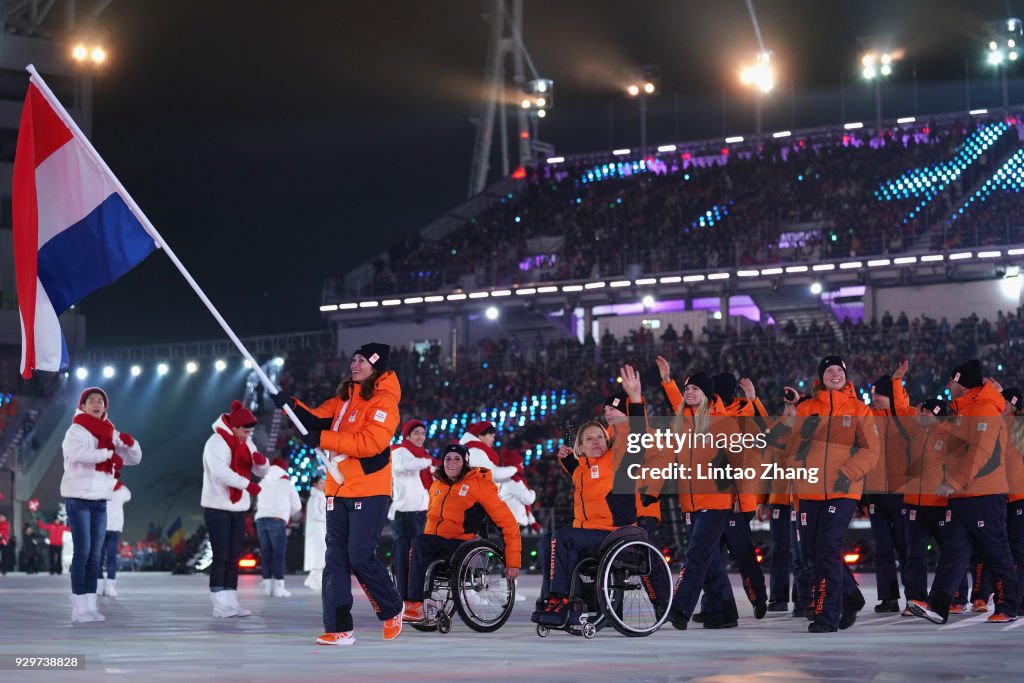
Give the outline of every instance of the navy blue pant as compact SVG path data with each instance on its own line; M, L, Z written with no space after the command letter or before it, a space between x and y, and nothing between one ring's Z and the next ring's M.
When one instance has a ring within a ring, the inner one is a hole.
M1019 597L1016 574L1010 550L1007 529L1007 495L1000 494L949 499L950 521L943 526L942 553L929 599L934 610L944 617L948 616L949 606L970 560L973 540L983 556L985 565L991 569L995 594L996 612L1016 616Z
M204 522L208 530L212 552L209 585L211 592L218 592L222 590L237 590L238 580L238 562L241 556L245 527L245 512L204 508Z
M945 523L946 508L935 506L918 506L907 504L906 509L907 557L906 570L904 574L904 584L907 600L927 600L927 554L929 544L933 539L942 552L942 529ZM968 595L967 576L964 572L956 593L951 600L953 605L965 605Z
M563 527L551 534L542 567L546 568L542 582L542 599L552 595L564 597L569 595L572 572L578 562L580 553L589 550L596 550L611 532L606 530Z
M905 587L907 558L905 518L902 513L903 503L903 494L873 494L867 497L870 521L874 542L874 557L878 596L879 600L891 600L900 598L900 578ZM899 565L899 577L897 573L897 561Z
M277 518L265 517L256 519L256 528L261 549L261 570L263 579L271 579L284 580L287 535L286 524L284 520Z
M643 583L654 605L667 604L670 587L669 583L670 579L668 575L659 569L660 565L658 558L651 558L658 563L652 562L652 576L642 578ZM660 548L657 537L658 519L645 516L637 518L637 526L647 533L648 540L655 548Z
M414 538L422 534L425 526L426 516L426 511L395 511L395 519L391 522L392 542L391 569L397 588L404 599L409 599L407 592L411 558L412 542Z
M101 553L101 557L106 574L106 578L115 581L118 567L120 538L122 532L106 531Z
M455 551L464 541L457 539L449 539L430 534L420 534L413 539L411 545L410 567L408 575L408 580L405 592L409 601L422 602L425 595L425 580L428 567L435 559L449 559Z
M1018 585L1018 590L1024 593L1024 501L1018 501L1007 504L1007 516L1008 538L1015 569ZM1018 593L1019 604L1024 604L1024 595Z
M813 569L802 549L801 536L797 510L791 510L790 533L791 554L793 566L793 596L795 605L806 608L811 606L811 585L813 578Z
M791 551L790 505L781 505L771 504L769 508L769 529L771 549L770 561L769 602L776 603L788 603L790 599L790 577L793 570L793 559Z
M100 570L102 546L106 531L106 523L107 501L72 498L66 498L66 511L74 545L73 557L70 569L72 593L76 595L96 594ZM55 559L59 566L60 560L59 556Z
M863 600L852 573L842 558L842 545L844 536L854 513L857 501L843 497L824 501L800 499L799 516L801 545L807 562L812 568L811 598L816 621L837 629L844 609L851 609L851 605L861 605Z
M328 497L325 568L323 574L323 619L325 632L347 632L353 629L351 610L353 599L351 589L351 577L355 575L379 619L383 621L401 614L403 607L402 600L383 564L377 557L377 548L381 532L386 522L390 498L386 496L371 496L360 498Z
M752 540L749 523L755 513L730 512L721 543L723 550L727 549L736 562L740 573L744 592L752 605L766 601L767 597L765 578L756 557L756 553ZM714 592L706 584L701 603L701 610L710 613L721 612L724 606L718 604L713 596Z
M721 605L735 600L726 570L720 544L730 515L731 510L702 510L686 514L689 539L684 566L677 579L672 604L672 610L688 617L692 616L702 589L709 594L709 605Z
M984 555L978 545L977 541L972 540L972 550L968 573L972 576L972 586L970 598L972 602L979 600L987 603L993 594L993 582L991 570L984 559Z

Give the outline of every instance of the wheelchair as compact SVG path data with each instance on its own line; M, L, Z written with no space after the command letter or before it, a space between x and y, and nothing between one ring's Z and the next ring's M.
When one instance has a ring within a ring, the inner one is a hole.
M447 633L452 629L453 615L457 612L464 623L474 631L486 633L495 631L505 624L511 615L515 601L515 582L505 577L504 551L492 542L480 538L461 543L449 559L434 560L427 568L425 579L424 621L408 625L420 631Z
M560 630L590 639L609 624L622 635L633 637L644 637L658 630L667 619L672 596L671 570L662 552L649 542L645 530L635 527L623 527L609 534L596 550L583 553L573 570L570 585L570 608L562 625L556 626L537 624L536 632L539 637L547 637L551 630ZM668 588L668 594L655 605L651 597L654 576L662 578L662 585Z

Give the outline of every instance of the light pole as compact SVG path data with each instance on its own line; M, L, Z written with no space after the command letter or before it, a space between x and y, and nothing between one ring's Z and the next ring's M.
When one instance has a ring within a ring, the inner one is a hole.
M882 79L889 77L892 73L896 56L890 52L868 52L862 56L861 60L863 77L868 81L873 82L874 88L876 115L876 135L882 136L882 117L881 84Z
M1004 20L986 23L985 28L988 49L987 62L998 70L1001 79L1002 99L1002 104L1005 114L1009 109L1008 94L1007 71L1010 64L1018 60L1024 40L1024 31L1021 20L1016 18L1009 18Z
M660 68L655 65L647 65L628 74L628 83L626 87L626 94L630 97L638 100L640 115L640 137L641 155L646 158L647 152L647 124L648 98L658 93L660 89Z
M741 67L739 79L742 84L754 89L755 101L755 125L758 144L762 139L763 97L774 89L776 80L775 68L773 62L773 54L771 50L762 50L756 54L754 63Z
M107 48L99 41L94 39L84 39L74 44L70 52L71 58L76 67L77 73L75 77L75 103L79 111L79 123L87 135L91 135L92 97L92 80L94 75L102 70L108 60Z

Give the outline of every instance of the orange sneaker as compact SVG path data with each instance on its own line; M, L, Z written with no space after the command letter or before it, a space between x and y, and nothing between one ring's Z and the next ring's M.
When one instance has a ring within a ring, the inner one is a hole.
M953 615L954 614L960 615L966 613L966 605L957 604L959 605L951 605L950 607L949 614Z
M1008 615L1000 612L996 612L988 617L986 621L988 623L1006 623L1013 622L1017 620L1017 615Z
M316 640L316 644L321 645L339 646L348 645L354 645L356 641L353 631L348 632L330 632L321 634Z
M402 614L399 614L394 617L384 621L382 632L384 640L394 640L402 632L403 622Z
M425 621L425 616L422 602L418 602L406 601L402 621L409 623L420 623Z
M977 613L983 613L988 611L987 601L979 599L974 601L972 606L971 611Z

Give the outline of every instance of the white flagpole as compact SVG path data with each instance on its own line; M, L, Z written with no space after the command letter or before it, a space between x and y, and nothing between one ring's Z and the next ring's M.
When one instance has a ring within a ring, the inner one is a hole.
M154 226L125 188L50 89L33 65L29 65L25 68L30 74L30 79L61 119L82 143L92 159L110 180L129 209L156 243L166 254L246 360L249 362L267 391L277 393L278 389L269 379L216 308ZM341 482L342 477L335 462L330 461L320 449L315 449L317 457L326 467L336 481ZM284 410L301 435L307 434L306 428L297 417L289 405L285 405ZM346 459L344 454L339 454L338 460Z

